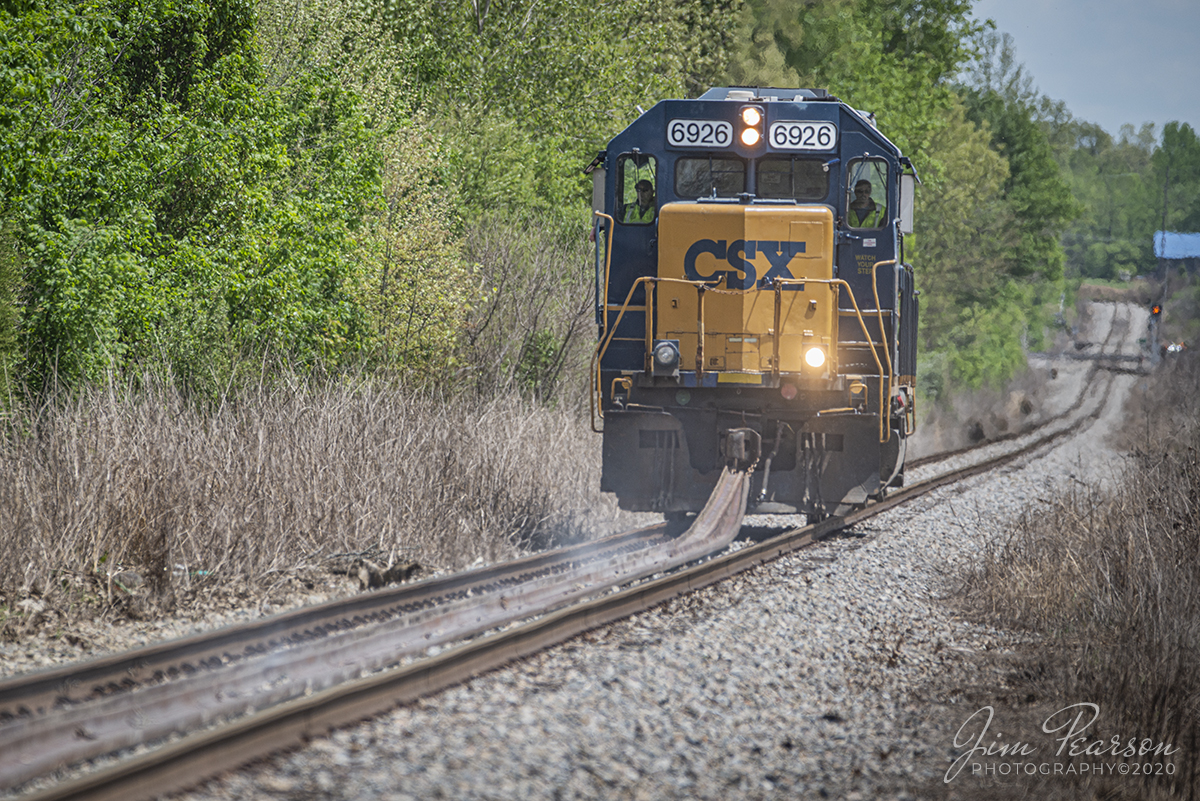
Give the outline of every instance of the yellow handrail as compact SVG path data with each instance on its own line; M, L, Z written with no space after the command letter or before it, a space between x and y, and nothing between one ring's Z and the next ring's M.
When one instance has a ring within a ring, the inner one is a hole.
M880 323L881 339L889 366L888 375L888 392L889 402L887 412L888 429L890 433L891 407L890 400L894 385L895 372L892 365L888 340L883 331L883 316L878 294L876 278L876 269L881 266L892 266L898 264L896 259L875 262L872 267L872 288ZM906 423L909 427L908 434L914 433L916 429L915 400L915 392L914 392L905 411ZM907 420L911 415L911 423Z
M598 434L603 430L596 427L597 416L603 421L603 411L598 395L602 390L600 384L600 362L613 338L637 288L643 283L657 283L662 282L686 284L696 286L701 299L705 290L720 291L711 289L705 282L671 278L662 278L654 276L643 276L637 278L632 285L613 325L611 332L606 331L598 342L592 358L591 370L593 390L590 394L591 420L592 430ZM647 316L646 325L648 331L652 323L653 311L649 299L645 307ZM702 308L701 304L700 318L701 336L703 331ZM702 357L702 340L698 350L698 358ZM728 294L737 294L743 291L728 291ZM699 377L702 368L698 365L697 372ZM607 308L605 308L605 319L607 322ZM648 292L648 299L653 296Z
M888 433L886 438L880 441L885 443L890 437L891 402L894 372L891 360L888 339L885 333L881 306L879 299L876 276L876 271L879 266L891 266L896 264L896 259L881 261L872 263L871 284L879 320L881 340L885 353L885 358L888 364L887 379L888 386L886 412L881 406L881 419L886 415L887 424L885 429Z
M745 294L755 289L720 290L704 281L646 276L637 278L631 287L611 329L602 336L593 354L591 367L593 390L590 394L590 403L592 430L598 433L603 430L596 427L597 416L603 421L603 411L600 396L600 363L618 328L637 288L644 283L652 285L647 292L647 302L645 306L647 338L652 330L654 311L654 290L659 282L696 286L698 294L698 338L696 371L698 382L703 372L703 296L705 292L734 295ZM781 336L779 325L781 309L782 286L789 285L818 284L845 287L867 342L872 341L851 287L844 279L785 279L775 278L774 282L776 307L775 312L776 325L774 343L776 355L773 374L778 372L778 349ZM889 355L889 368L886 374L875 348L871 346L871 352L880 374L880 443L890 440L890 393L891 372ZM884 339L881 310L880 315L881 339ZM885 355L890 353L885 340ZM607 308L604 317L607 323ZM830 413L836 410L821 410ZM888 381L886 391L884 381Z
M802 285L807 283L824 284L831 286L844 286L854 307L855 313L867 342L871 343L871 338L851 287L844 279L813 279L809 278L793 279L774 278L775 283L780 287L793 284ZM883 367L873 346L869 348L880 372L880 385L879 389L881 409L880 418L880 443L887 442L890 435L884 425L884 413L883 408L886 401L890 401L890 396L885 399L884 391L884 382L885 378ZM781 297L781 293L777 293L777 298Z

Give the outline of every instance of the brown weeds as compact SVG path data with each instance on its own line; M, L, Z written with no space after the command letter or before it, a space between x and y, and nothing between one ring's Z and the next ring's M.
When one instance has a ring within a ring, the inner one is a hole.
M1029 627L1046 635L1045 661L1054 667L1041 689L1052 696L1101 703L1108 732L1174 744L1180 751L1174 764L1178 771L1145 785L1152 798L1160 794L1193 798L1200 794L1200 555L1200 426L1196 400L1200 387L1200 359L1172 363L1157 376L1155 403L1143 404L1128 433L1140 442L1117 490L1108 495L1089 488L1066 492L1022 517L1009 540L989 553L981 569L967 577L963 594L975 611L1002 625Z
M3 425L0 443L0 610L9 611L29 596L92 607L112 601L113 576L129 570L143 576L160 609L171 609L174 591L197 577L225 586L252 586L280 572L318 564L335 554L370 553L382 564L417 561L425 567L452 568L509 557L523 549L590 536L600 507L613 516L598 494L599 442L572 414L527 403L514 394L478 403L371 383L318 382L295 379L241 392L201 410L169 386L149 380L136 388L113 385L17 408Z

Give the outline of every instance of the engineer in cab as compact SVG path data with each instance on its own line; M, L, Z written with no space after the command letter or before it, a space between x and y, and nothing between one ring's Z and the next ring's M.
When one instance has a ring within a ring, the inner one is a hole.
M637 200L636 204L627 206L623 223L646 224L654 221L656 213L656 202L654 188L651 182L646 179L640 179L635 185Z

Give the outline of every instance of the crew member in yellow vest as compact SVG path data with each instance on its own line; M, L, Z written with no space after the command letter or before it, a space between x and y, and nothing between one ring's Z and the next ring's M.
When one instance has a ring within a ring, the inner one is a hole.
M656 213L656 207L654 187L649 180L643 179L634 184L637 196L637 203L626 207L624 223L650 223L654 221Z
M855 198L849 205L849 224L853 227L874 228L881 227L886 219L886 209L877 205L871 196L872 188L870 181L864 179L857 182L854 189Z

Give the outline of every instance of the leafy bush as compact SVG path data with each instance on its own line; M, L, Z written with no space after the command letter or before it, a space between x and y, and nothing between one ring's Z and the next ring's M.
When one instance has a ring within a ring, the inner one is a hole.
M349 292L354 272L355 230L379 194L380 160L355 99L330 72L311 71L283 91L264 90L254 40L254 8L241 0L136 3L126 0L89 3L59 1L22 15L0 18L5 45L0 54L8 84L0 88L0 114L13 123L0 140L0 179L6 184L0 213L27 256L22 331L24 370L32 376L65 380L99 376L107 366L170 361L184 375L228 367L244 346L269 347L303 360L340 357L358 347L365 326Z
M1111 280L1117 278L1120 273L1137 274L1143 259L1142 249L1130 241L1123 240L1112 242L1092 242L1086 249L1081 270L1082 276Z

